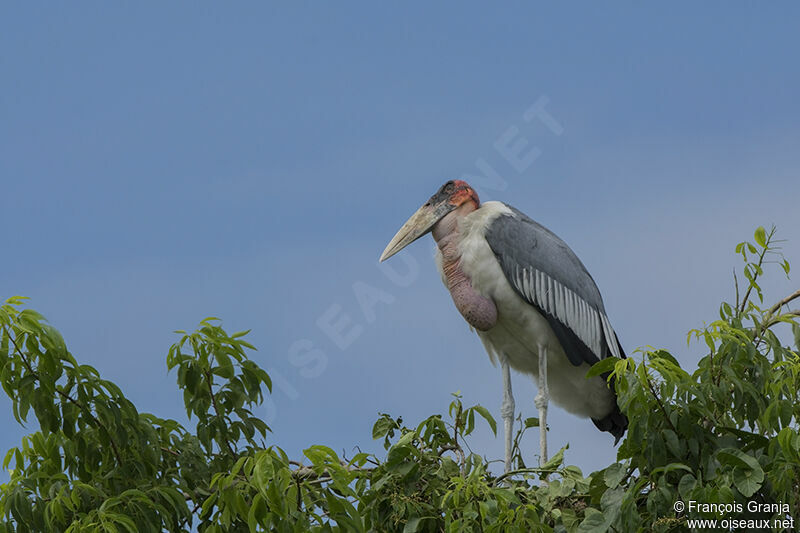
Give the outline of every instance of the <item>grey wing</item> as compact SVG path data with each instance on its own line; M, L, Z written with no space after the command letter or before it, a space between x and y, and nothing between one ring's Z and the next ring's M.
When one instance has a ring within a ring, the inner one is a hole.
M489 224L486 234L486 238L510 284L522 298L539 309L548 321L571 363L578 366L584 363L593 364L607 356L626 357L622 347L606 315L600 292L591 276L573 251L559 238L549 230L509 205L514 215L502 215Z

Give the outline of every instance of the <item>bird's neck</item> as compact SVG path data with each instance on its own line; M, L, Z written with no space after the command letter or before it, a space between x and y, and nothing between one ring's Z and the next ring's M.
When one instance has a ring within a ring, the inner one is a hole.
M484 331L493 327L497 319L497 308L492 300L483 296L474 289L469 278L464 272L461 265L461 253L459 246L462 237L460 223L462 218L478 208L473 202L466 202L440 220L433 229L432 233L442 256L442 268L446 285L458 310L467 321L476 329Z
M477 204L471 200L462 204L439 220L432 229L432 234L437 243L446 237L451 234L458 234L459 230L459 224L460 220L472 212L479 208Z
M442 266L450 288L451 284L461 280L464 275L460 267L460 252L458 245L461 239L461 220L469 214L478 208L471 200L461 205L440 219L432 229L432 234L442 255Z

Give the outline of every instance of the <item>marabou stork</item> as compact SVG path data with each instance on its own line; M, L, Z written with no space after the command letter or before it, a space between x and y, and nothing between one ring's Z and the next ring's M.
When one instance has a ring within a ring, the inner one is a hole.
M619 410L615 394L603 376L584 377L591 365L608 356L626 357L606 314L600 293L593 279L575 253L556 235L511 206L497 201L480 202L475 191L463 180L446 182L401 228L382 253L379 261L384 261L430 231L437 243L436 264L458 310L480 338L493 363L499 359L502 368L504 393L501 408L505 434L505 470L510 471L512 428L515 405L511 388L510 367L538 378L538 391L535 400L540 422L540 464L547 462L547 408L550 397L567 411L582 417L590 417L599 430L610 432L619 441L627 426L627 419Z

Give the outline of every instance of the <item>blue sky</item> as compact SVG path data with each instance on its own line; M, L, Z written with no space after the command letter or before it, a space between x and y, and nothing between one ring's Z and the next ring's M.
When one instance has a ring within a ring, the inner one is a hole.
M796 213L800 154L800 40L797 4L773 3L746 8L723 2L652 7L630 3L558 6L519 4L494 11L481 4L394 6L372 3L337 5L141 5L100 2L82 5L5 4L0 10L0 222L3 240L0 300L21 293L63 333L73 354L119 384L142 410L184 420L181 396L163 362L176 328L191 328L206 315L220 316L229 330L252 329L253 358L274 375L276 392L258 413L270 420L275 433L268 438L296 458L307 445L322 443L353 454L353 446L379 452L369 433L379 411L404 416L409 423L445 409L454 390L500 414L501 377L450 302L431 260L432 240L421 240L381 268L376 259L396 230L445 180L460 177L482 184L483 199L504 199L555 231L575 249L599 284L610 316L627 351L646 345L668 348L689 367L702 355L702 346L686 346L686 331L715 317L720 299L732 299L733 246L760 225L778 224L787 258L800 268L800 229ZM567 460L590 472L615 458L610 435L598 433L591 423L556 410L551 416L551 448L570 442ZM536 160L516 169L494 146L503 135L513 135ZM16 446L22 436L5 397L0 399L0 449ZM518 409L532 417L535 388L527 377L514 377ZM502 440L483 430L472 439L473 450L500 459ZM775 274L767 285L767 299L778 299L797 284ZM556 129L523 114L538 101L560 127ZM340 321L347 338L338 340L318 324ZM531 463L538 446L535 432L525 441ZM488 166L501 178L492 182L480 177Z

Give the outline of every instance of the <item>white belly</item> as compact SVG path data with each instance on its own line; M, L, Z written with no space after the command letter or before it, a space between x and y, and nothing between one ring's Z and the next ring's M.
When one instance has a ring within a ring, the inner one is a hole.
M533 306L525 301L515 292L506 278L494 254L483 236L483 231L469 231L486 225L487 221L478 219L469 220L469 215L462 224L461 230L464 236L459 246L461 254L461 268L470 279L474 289L484 296L492 299L497 307L498 315L497 324L490 330L477 332L493 363L500 357L507 357L510 367L538 378L538 366L540 347L547 350L548 384L552 400L567 411L580 416L601 419L612 411L615 401L614 396L601 377L584 378L590 366L585 363L577 367L570 362L544 316ZM437 253L436 261L441 274L441 256Z

